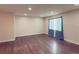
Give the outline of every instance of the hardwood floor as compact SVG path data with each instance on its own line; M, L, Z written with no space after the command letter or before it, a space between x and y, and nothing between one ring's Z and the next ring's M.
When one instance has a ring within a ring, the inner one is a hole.
M69 43L65 41L58 40L47 36L48 35L40 34L42 35L37 35L27 36L21 37L17 37L15 41L13 42L0 43L0 54L78 54L79 52L79 45L74 45L76 44Z

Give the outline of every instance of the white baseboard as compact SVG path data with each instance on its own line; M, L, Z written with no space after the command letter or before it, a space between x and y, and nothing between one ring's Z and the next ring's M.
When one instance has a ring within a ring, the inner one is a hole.
M36 33L32 34L28 34L20 35L16 35L16 37L26 36L35 35L42 34L46 34L44 33Z
M2 42L6 42L15 41L15 39L9 39L7 40L1 40L0 43Z
M79 43L72 41L67 39L67 41L65 38L65 41L75 44L79 45Z

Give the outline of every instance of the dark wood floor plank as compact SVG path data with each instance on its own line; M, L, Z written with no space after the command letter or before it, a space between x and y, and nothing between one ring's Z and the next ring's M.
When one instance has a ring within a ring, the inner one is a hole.
M0 43L0 54L79 54L79 45L78 45L64 41L55 39L56 38L49 37L48 35L42 34L40 35L35 35L29 36L17 37L15 41L14 42L10 42Z

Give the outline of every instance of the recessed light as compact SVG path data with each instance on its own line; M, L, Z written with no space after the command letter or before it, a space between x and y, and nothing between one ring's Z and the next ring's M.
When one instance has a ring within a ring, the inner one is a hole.
M28 16L26 15L28 14L24 13L25 16Z
M28 8L29 11L33 10L31 9L33 8Z

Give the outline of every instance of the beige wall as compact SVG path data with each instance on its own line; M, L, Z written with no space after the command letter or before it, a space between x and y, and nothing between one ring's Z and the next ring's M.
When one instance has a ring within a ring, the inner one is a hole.
M79 10L73 10L75 11L70 11L62 14L50 17L46 17L45 20L45 26L44 24L45 28L45 32L47 35L48 31L48 19L51 18L55 18L61 16L63 16L63 20L64 34L65 40L76 44L79 44Z
M17 17L19 16L15 17L15 25L14 22L14 15L11 13L0 12L0 28L1 26L0 31L0 42L12 41L15 40L15 36L23 36L30 35L39 34L46 33L47 35L48 31L48 19L51 18L55 18L61 16L63 16L64 34L65 40L70 41L68 42L72 42L78 44L79 44L79 10L76 10L68 12L62 14L50 17L47 17L44 19L37 17ZM14 31L15 29L15 33Z
M14 15L10 13L0 12L0 42L12 41L15 40L14 33Z
M42 18L36 17L24 17L16 16L15 19L15 26L16 30L15 28L16 32L16 37L20 36L24 36L31 35L40 34L44 33L44 29L43 25L44 27L44 22Z

